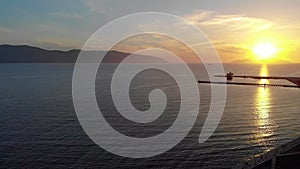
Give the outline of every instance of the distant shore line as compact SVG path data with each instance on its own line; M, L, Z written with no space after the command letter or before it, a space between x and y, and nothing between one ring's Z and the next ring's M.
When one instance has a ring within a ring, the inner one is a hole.
M132 54L136 56L135 59L137 63L144 63L141 61L149 61L149 59L153 60L155 63L164 61L158 57L134 54L126 52L113 50L108 51L104 51L98 50L100 51L93 50L83 51L80 49L73 49L65 51L66 50L51 50L45 49L38 47L26 45L20 45L0 44L0 63L75 63L78 56L81 52L87 52L89 55L94 56L100 53L102 54L105 53L109 56L104 59L104 63L119 63L123 61L123 59ZM255 65L259 65L263 63L257 63L247 59L242 60L236 60L229 62L224 62L221 64L234 64ZM300 64L300 63L296 63L285 60L279 60L273 63L267 63L273 65L281 65ZM220 64L218 63L205 63L208 64ZM186 64L194 64L192 62Z

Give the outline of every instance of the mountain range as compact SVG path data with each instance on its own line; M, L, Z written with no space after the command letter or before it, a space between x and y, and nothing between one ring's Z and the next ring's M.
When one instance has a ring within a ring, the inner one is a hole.
M68 50L70 51L52 50L48 50L36 47L25 45L11 45L5 44L0 46L0 63L75 63L78 56L81 52L87 57L87 61L91 57L96 57L100 55L106 54L101 63L119 63L123 61L127 57L132 53L128 53L111 50L112 51L82 51L78 49ZM126 62L129 63L164 63L166 62L158 57L148 55L132 54L132 57ZM253 60L247 59L240 59L230 62L236 64L253 64ZM289 64L293 62L286 60L280 59L272 62L274 64Z
M53 50L48 50L26 45L20 45L16 46L12 45L0 45L0 63L75 63L77 58L81 51L76 49L67 51ZM123 61L126 57L130 55L130 53L126 53L117 51L108 51L101 63L119 63ZM133 54L129 62L130 63L150 62L155 63L164 62L160 58L152 56ZM104 54L106 51L84 51L84 54L89 57L98 56Z

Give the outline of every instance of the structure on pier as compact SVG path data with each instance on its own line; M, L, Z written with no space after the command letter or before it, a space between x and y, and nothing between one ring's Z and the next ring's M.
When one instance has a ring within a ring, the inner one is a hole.
M257 76L239 75L234 75L234 73L230 72L225 75L217 75L214 77L223 77L227 78L227 82L221 82L203 81L199 80L198 83L215 84L222 84L241 85L258 86L262 86L264 87L268 86L279 87L300 88L300 77L293 77L275 76ZM290 82L296 84L294 85L287 85L273 84L269 84L263 83L265 84L255 83L248 83L234 82L230 82L235 78L244 78L259 79L264 79L271 80L269 79L278 80L286 80Z

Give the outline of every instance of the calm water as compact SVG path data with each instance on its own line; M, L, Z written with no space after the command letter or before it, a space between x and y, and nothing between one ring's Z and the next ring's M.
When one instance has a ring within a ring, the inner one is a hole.
M198 118L193 128L184 140L174 148L163 154L145 159L129 159L110 154L96 145L84 132L77 119L73 108L71 91L73 64L0 64L0 71L0 160L0 168L100 168L222 168L230 168L250 158L266 152L279 145L299 137L300 133L300 89L268 88L245 86L228 86L228 92L225 110L221 122L212 137L205 143L199 144L198 139L205 117L209 101L209 85L199 85L201 96L201 106ZM163 131L171 125L176 111L180 102L178 98L177 86L172 83L164 83L166 76L157 76L154 72L135 81L136 88L132 91L132 102L139 109L147 109L147 101L143 100L145 95L154 87L164 87L171 102L163 119L147 126L141 126L134 124L128 124L117 115L108 100L99 106L106 109L108 122L115 123L111 125L125 134L140 137L146 137ZM225 65L226 71L232 71L238 73L252 75L283 75L300 76L300 65L265 66L237 65ZM98 76L96 85L98 86L97 95L102 99L106 99L105 80L111 73L111 64L103 68L104 74ZM283 81L261 81L261 83L276 83L287 84ZM204 78L200 72L198 78Z

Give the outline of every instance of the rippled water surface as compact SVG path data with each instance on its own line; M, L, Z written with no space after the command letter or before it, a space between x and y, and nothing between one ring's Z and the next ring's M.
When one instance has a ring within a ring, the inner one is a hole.
M212 137L204 143L198 144L198 138L207 114L210 100L210 85L199 85L201 98L199 114L193 128L184 140L172 149L163 154L143 159L133 159L116 156L97 146L85 133L78 122L72 101L72 80L73 64L0 64L0 155L0 168L77 168L81 167L90 168L181 168L230 168L246 160L266 152L279 145L299 137L300 133L300 89L278 88L272 87L268 88L248 86L228 86L225 110L221 122ZM140 110L149 108L146 96L152 88L163 87L170 101L168 108L162 119L145 126L128 123L120 118L115 112L113 105L109 100L105 100L107 93L105 79L113 72L109 71L113 65L107 65L103 69L103 73L97 77L96 88L97 97L101 100L99 107L106 110L107 119L115 129L120 130L124 134L137 137L145 137L161 133L171 125L174 120L180 104L180 98L176 84L166 82L166 76L148 73L135 81L131 93L133 105ZM279 75L300 76L300 65L263 66L259 65L225 65L226 71L232 71L236 73L252 75ZM263 83L290 84L284 81L267 81L247 80L253 82ZM196 78L206 79L199 71ZM236 81L246 81L242 79Z

